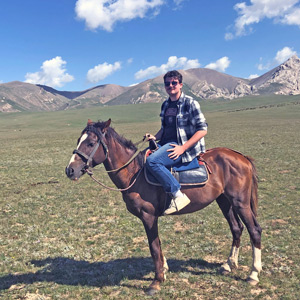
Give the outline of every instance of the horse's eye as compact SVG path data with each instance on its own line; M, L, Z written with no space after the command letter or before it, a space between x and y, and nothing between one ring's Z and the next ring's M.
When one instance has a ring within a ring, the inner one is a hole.
M90 143L89 142L88 147L94 147L94 143Z

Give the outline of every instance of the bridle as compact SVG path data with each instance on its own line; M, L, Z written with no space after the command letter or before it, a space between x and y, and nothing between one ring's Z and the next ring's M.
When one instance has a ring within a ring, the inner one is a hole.
M103 133L98 131L97 129L92 126L89 126L85 132L85 133L92 132L97 136L97 142L94 147L91 153L88 155L77 149L74 150L73 153L79 155L81 159L85 162L85 166L83 168L85 171L91 167L91 163L95 154L97 151L101 143L105 154L105 158L103 161L103 162L107 159L108 155L108 148L104 141L103 140Z
M100 145L101 144L103 148L103 150L105 154L105 159L101 162L103 163L108 157L108 147L104 141L103 140L104 136L102 132L97 130L94 126L90 125L92 126L88 126L86 130L83 131L86 133L93 132L97 137L98 140L91 153L88 155L77 149L74 150L73 153L79 155L81 159L85 162L85 164L82 170L82 172L86 173L96 182L100 185L110 190L115 191L121 191L121 192L129 190L135 183L140 174L142 170L142 167L139 171L136 177L133 181L127 188L121 189L112 188L105 185L96 179L93 175L93 171L91 170L90 169L92 160ZM136 151L136 153L132 156L128 162L121 167L117 169L105 171L108 173L112 172L116 172L122 169L131 163L138 155L141 151L140 149L140 151ZM143 140L137 143L138 144L142 143L140 142L146 142L144 138ZM141 149L144 145L144 143L140 147Z

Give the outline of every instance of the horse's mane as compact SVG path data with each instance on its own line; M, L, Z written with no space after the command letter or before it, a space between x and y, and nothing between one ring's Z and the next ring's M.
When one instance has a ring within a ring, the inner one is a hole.
M126 148L131 150L136 151L137 149L136 147L131 140L129 140L122 136L117 133L114 129L115 128L109 127L107 130L107 134L106 136L113 139L117 140L117 142Z
M133 151L137 151L137 147L133 144L133 142L118 134L115 130L115 129L109 126L106 130L106 138L107 140L112 139L116 140L119 144L125 148ZM97 134L97 131L102 131L105 127L107 122L99 121L87 125L86 127L82 132L82 134L87 131L91 131ZM143 156L140 152L140 154L138 157L138 162L142 167L143 163Z
M116 140L123 146L128 149L135 151L138 149L136 147L131 140L129 140L122 136L117 133L113 127L108 127L107 130L106 136L107 138L111 138ZM100 122L100 121L94 124L95 128L100 127L102 131L105 125L105 122Z
M128 140L122 136L119 135L112 127L108 127L106 131L106 136L107 138L111 138L116 140L123 146L128 149L135 151L138 149L136 147L131 140ZM105 128L106 122L98 121L99 122L94 122L90 124L88 124L84 130L83 129L82 133L89 131L93 132L97 134L97 131L101 131Z

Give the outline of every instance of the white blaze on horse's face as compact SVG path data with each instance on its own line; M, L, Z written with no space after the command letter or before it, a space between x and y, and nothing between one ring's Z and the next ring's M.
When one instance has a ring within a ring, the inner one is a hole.
M82 143L87 139L88 135L86 132L85 134L83 134L78 144L77 149L78 150ZM71 158L68 166L70 166L71 163L75 162L75 155L77 154L73 154Z

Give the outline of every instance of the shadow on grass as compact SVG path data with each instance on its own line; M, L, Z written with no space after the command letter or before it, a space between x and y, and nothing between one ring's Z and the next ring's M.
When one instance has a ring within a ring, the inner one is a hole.
M36 282L52 282L64 285L71 285L94 286L99 287L119 285L123 279L134 280L142 280L149 281L154 278L143 278L154 270L153 262L151 258L145 258L139 257L115 260L107 262L101 262L91 263L87 261L78 261L68 258L59 257L55 258L49 258L42 260L30 261L36 267L41 267L41 269L34 273L16 274L11 274L6 276L0 277L0 290L9 289L12 285L21 284L32 284ZM169 267L172 272L189 272L193 274L198 274L213 273L207 269L215 270L216 274L220 266L218 263L209 263L203 260L198 260L192 259L185 261L186 260L169 259L168 262ZM197 268L197 271L191 271L190 268Z

